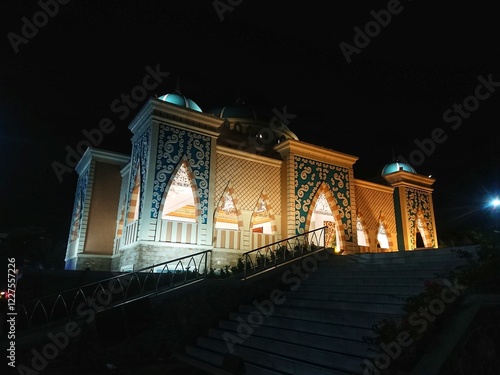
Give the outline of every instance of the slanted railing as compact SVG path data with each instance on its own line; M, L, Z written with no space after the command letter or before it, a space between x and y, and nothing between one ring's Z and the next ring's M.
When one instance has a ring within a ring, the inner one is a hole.
M113 277L55 294L22 303L17 307L18 317L16 328L20 330L43 325L58 321L75 319L79 316L88 315L88 310L92 309L96 312L105 310L131 302L142 298L155 296L180 287L199 281L207 276L210 266L211 249L126 273L122 273Z
M324 249L326 227L322 227L317 229L266 245L242 254L242 258L244 265L243 279L285 264L292 260L306 256Z
M211 269L211 261L212 249L197 253L117 275L103 280L40 298L20 303L17 307L18 318L16 322L16 328L20 331L24 329L45 325L58 321L72 320L82 316L88 316L90 308L97 312L123 305L142 298L152 297L179 288L206 278ZM242 259L244 263L243 279L253 276L264 271L284 265L291 261L314 253L324 249L325 226L317 229L266 245L242 254Z

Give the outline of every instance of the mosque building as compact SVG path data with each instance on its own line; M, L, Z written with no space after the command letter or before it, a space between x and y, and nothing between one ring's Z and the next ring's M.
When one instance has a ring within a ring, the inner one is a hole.
M358 157L300 141L277 112L266 114L241 101L204 112L194 101L177 91L158 97L150 98L129 124L132 148L129 155L89 147L77 165L78 179L64 267L69 270L85 269L119 271L135 270L202 251L211 249L213 265L233 265L244 252L325 227L324 244L340 254L375 252L409 251L419 248L437 248L438 243L432 196L434 179L417 173L411 166L394 160L381 168L380 182L357 179L353 170Z

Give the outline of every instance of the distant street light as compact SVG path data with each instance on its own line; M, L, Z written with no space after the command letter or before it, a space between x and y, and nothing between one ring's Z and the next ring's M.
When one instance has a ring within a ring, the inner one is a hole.
M493 243L496 248L499 243L499 239L498 236L500 233L499 221L500 217L500 212L496 212L496 210L500 205L500 197L496 197L491 200L490 205L492 207L493 229Z
M499 205L500 207L500 198L497 197L495 198L491 201L491 206L494 208L498 207Z

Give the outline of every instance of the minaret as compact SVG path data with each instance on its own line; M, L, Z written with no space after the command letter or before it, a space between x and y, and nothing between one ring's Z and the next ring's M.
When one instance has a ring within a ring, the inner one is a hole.
M433 191L432 186L435 181L432 177L418 174L412 166L394 159L392 162L387 164L382 171L382 176L394 189L394 204L396 220L398 247L400 251L406 251L415 249L422 246L418 245L420 236L424 248L438 248L438 242L432 196Z

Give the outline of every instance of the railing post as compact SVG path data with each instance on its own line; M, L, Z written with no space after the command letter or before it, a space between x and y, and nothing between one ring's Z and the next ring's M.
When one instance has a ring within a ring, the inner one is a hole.
M209 252L205 253L205 259L204 264L205 262L204 273L204 277L208 276L207 275L208 258L208 253Z
M327 232L326 234L327 227L325 227L327 226L323 227L323 247L325 250L326 253L326 236Z
M246 279L247 273L247 268L248 258L248 254L245 254L244 265L244 279Z

